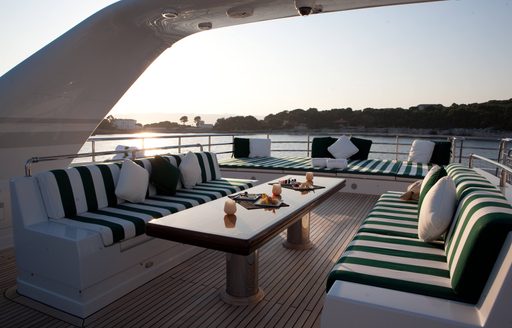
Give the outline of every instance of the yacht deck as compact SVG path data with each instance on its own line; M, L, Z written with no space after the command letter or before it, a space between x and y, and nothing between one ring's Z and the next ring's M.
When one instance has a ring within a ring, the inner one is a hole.
M229 306L219 299L219 291L225 285L225 261L223 252L206 250L130 293L87 318L84 322L68 317L68 323L55 317L65 318L66 314L38 305L26 306L30 301L23 297L11 296L16 276L14 249L0 251L0 287L2 294L0 300L0 327L70 327L72 322L90 327L286 327L319 327L325 292L325 279L333 264L337 260L366 215L379 197L338 192L311 213L311 239L316 247L307 251L297 251L286 249L280 245L285 238L285 231L260 249L260 285L265 292L265 297L260 303L250 306ZM53 316L46 314L53 311Z

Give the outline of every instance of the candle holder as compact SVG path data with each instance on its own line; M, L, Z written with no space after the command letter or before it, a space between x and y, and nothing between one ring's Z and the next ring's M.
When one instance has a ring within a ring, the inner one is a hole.
M272 185L272 194L275 196L279 196L282 192L282 188L281 184L277 183Z
M236 203L235 201L231 199L227 199L225 202L224 207L224 212L228 215L233 215L235 214L237 210Z

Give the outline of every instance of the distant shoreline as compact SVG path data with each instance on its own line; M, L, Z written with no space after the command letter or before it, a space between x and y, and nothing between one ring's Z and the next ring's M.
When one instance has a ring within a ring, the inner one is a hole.
M494 137L502 138L507 137L512 137L512 131L499 131L488 129L462 129L458 128L438 130L430 129L394 128L374 128L350 127L335 129L318 129L314 130L310 129L302 131L300 130L289 130L285 129L281 130L255 130L247 131L233 130L221 131L210 128L198 128L190 126L173 129L142 129L132 130L110 129L99 129L93 132L92 136L112 134L126 134L149 133L186 133L209 134L223 133L244 134L289 134L293 135L320 134L355 134L359 133L363 134L408 135L448 136Z

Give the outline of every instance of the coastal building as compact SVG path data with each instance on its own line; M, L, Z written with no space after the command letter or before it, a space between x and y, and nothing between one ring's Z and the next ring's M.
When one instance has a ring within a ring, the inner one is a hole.
M137 125L137 121L134 119L117 119L117 118L113 120L112 123L117 129L124 130L134 130L140 127L138 126Z

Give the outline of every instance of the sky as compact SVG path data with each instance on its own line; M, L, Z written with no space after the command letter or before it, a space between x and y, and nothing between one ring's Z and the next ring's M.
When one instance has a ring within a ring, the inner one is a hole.
M253 115L259 117L285 110L316 108L320 110L350 107L354 109L397 107L406 108L420 104L443 104L484 102L488 100L512 98L512 0L451 0L445 1L374 8L283 19L224 28L198 33L179 41L161 55L136 81L109 113L116 117L135 118L144 123L176 119L183 114L193 117L199 114L212 124L217 116ZM0 75L96 11L114 2L105 0L0 0L0 45ZM36 20L30 16L40 12Z

